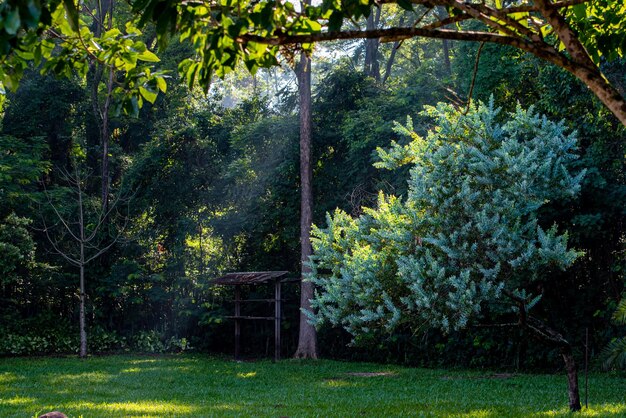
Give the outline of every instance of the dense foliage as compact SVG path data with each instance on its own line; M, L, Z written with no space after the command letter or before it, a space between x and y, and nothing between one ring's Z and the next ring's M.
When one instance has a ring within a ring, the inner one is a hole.
M210 287L207 282L221 272L237 270L298 270L298 130L293 77L289 68L260 71L253 77L237 68L224 82L216 82L207 97L180 85L187 81L176 78L178 63L190 54L190 44L171 39L168 49L159 54L160 62L143 61L153 74L169 70L167 94L155 96L159 81L147 81L143 108L133 107L122 68L115 71L114 85L123 89L114 98L138 118L110 111L109 176L112 195L133 196L123 213L128 219L111 222L102 231L103 242L121 233L121 238L105 255L87 267L87 311L90 351L175 351L185 349L230 351L232 325L224 317L232 312L228 290ZM386 148L393 138L405 145L407 140L394 131L394 122L412 118L414 131L424 138L433 123L431 116L417 113L423 106L445 101L464 111L475 63L478 68L472 98L487 101L493 94L495 107L503 107L498 124L519 104L555 121L563 120L562 131L577 132L580 159L567 163L571 173L586 172L577 195L566 201L543 202L536 219L544 232L559 224L558 236L569 230L569 246L585 253L564 273L556 270L548 279L538 276L526 290L543 298L533 311L565 333L580 354L585 327L589 329L592 354L624 332L610 321L624 287L624 224L626 197L623 129L585 87L563 71L513 50L486 45L476 63L477 44L418 39L375 46L379 70L364 72L366 40L328 46L324 53L314 55L313 142L315 223L322 225L326 213L338 208L355 217L376 204L380 190L399 199L384 199L390 211L406 202L415 191L408 189L410 164L392 171L373 168L378 147ZM109 95L103 78L95 88L96 61L77 75L63 80L40 74L41 67L26 64L19 88L4 102L0 141L0 298L1 355L73 352L78 348L78 273L52 252L41 226L57 219L44 198L47 191L66 213L73 207L60 173L78 160L92 174L86 189L95 208L100 200L104 147L94 103L104 103ZM424 364L552 367L557 352L531 344L523 334L492 328L440 332L426 327L417 334L404 323L381 339L370 339L362 347L347 348L351 337L339 328L326 326L319 331L322 355ZM284 355L292 353L297 332L296 289L287 288ZM245 327L252 356L266 354L271 330L262 323ZM619 60L603 65L603 70L615 85L624 86L624 62ZM142 33L127 38L153 49L156 29L147 24ZM121 31L114 39L126 37L124 5L116 9L113 25ZM484 322L497 321L501 311L482 310ZM401 14L384 12L380 20L399 21ZM266 298L265 289L249 289L251 297ZM91 20L83 16L81 25L90 26Z
M318 322L342 326L356 336L381 328L391 331L404 322L415 328L432 327L448 332L466 327L470 319L480 314L482 306L499 298L503 289L516 290L530 287L552 269L570 267L579 254L567 247L567 234L559 233L556 225L541 228L538 211L550 201L571 198L578 193L584 172L571 174L568 167L575 159L576 138L564 132L562 126L518 107L516 112L505 116L506 124L497 121L499 111L492 103L488 106L480 104L464 113L444 105L429 109L425 115L433 118L435 127L423 138L413 132L411 118L406 128L398 124L396 131L410 138L410 142L403 146L397 144L388 152L380 150L381 161L378 166L391 169L409 163L413 165L410 172L409 191L405 200L381 194L376 209L366 208L363 215L355 219L339 210L327 218L327 228L313 228L314 264L316 272L311 278L320 288L313 304Z

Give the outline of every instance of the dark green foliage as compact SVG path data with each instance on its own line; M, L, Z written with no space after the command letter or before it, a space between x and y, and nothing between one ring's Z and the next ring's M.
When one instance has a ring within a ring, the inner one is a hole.
M279 86L287 92L280 98L248 97L226 109L218 92L204 98L176 83L177 64L194 50L190 42L171 40L156 69L172 71L166 95L159 95L153 104L145 103L136 120L120 115L111 119L111 190L132 196L126 233L104 258L89 267L87 312L94 325L88 332L92 352L135 350L177 350L185 337L194 350L230 352L232 346L232 323L223 317L232 313L230 290L211 288L207 281L224 271L267 269L298 271L299 255L298 125L289 84ZM52 168L68 167L72 158L83 159L95 175L87 190L94 203L98 201L101 151L89 93L80 81L55 79L27 69L19 89L6 97L0 143L0 226L7 251L0 254L1 281L16 284L1 288L0 340L11 341L15 349L2 348L2 353L72 352L77 340L75 325L78 312L75 273L53 258L41 227L41 217L54 218L35 203L44 187L53 192L61 183ZM586 252L569 272L535 282L529 292L544 294L536 313L566 333L580 356L585 327L589 328L592 357L611 340L624 334L608 324L623 290L625 206L624 132L582 84L567 74L515 50L484 45L472 98L486 100L493 94L497 106L511 112L518 102L578 131L581 158L574 168L587 170L579 198L569 203L548 205L539 214L541 225L559 224L570 231L570 244ZM355 216L376 200L378 190L406 197L408 167L392 172L373 169L377 147L386 147L392 139L407 143L392 130L394 120L404 123L411 115L416 133L425 134L431 121L414 113L425 105L448 100L464 110L478 44L449 42L452 74L446 72L440 40L406 40L398 50L391 78L383 85L363 75L356 41L351 59L323 58L325 71L314 67L313 142L315 222L322 223L325 212L340 208ZM346 346L350 338L339 329L322 329L319 341L325 356L403 362L411 364L542 368L557 363L558 352L534 345L527 335L490 327L443 334L433 331L416 334L402 325L394 333L383 335L358 348ZM291 354L297 332L297 293L294 286L285 290L284 355ZM251 357L265 354L272 327L250 323L244 329ZM173 23L165 19L154 27L147 25L141 38L150 48ZM615 85L624 86L624 62L616 60L602 68ZM183 70L204 82L211 74L188 62ZM487 306L484 322L507 320ZM269 289L250 289L250 296L269 297ZM381 49L381 68L390 49L391 43ZM220 65L230 66L231 58L219 53ZM62 211L70 209L69 201L59 200ZM260 9L253 19L269 19Z

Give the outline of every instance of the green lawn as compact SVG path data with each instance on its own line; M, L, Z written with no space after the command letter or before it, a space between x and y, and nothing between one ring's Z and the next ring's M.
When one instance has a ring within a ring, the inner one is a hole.
M275 364L268 361L241 363L198 355L163 357L133 356L94 357L81 362L78 358L34 358L0 359L0 417L29 417L52 410L60 410L73 417L218 417L241 416L272 417L389 417L412 416L435 417L556 417L568 415L565 377L560 375L525 375L501 376L488 372L415 369L389 365L327 361L307 362L287 360ZM626 376L595 374L590 377L590 408L581 415L599 417L626 417ZM350 375L354 373L386 372L377 376Z

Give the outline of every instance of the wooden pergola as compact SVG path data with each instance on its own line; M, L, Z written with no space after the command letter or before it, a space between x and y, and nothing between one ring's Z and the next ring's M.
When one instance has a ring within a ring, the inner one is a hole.
M269 320L274 321L274 360L280 360L282 307L281 288L282 283L299 281L299 279L285 277L290 272L284 271L265 271L263 272L241 272L229 273L209 282L214 285L227 286L234 286L234 315L226 317L235 321L235 351L234 356L237 361L240 357L241 320ZM263 285L266 284L274 285L274 299L241 299L241 287L245 285ZM247 302L274 302L274 316L245 316L241 314L241 304Z

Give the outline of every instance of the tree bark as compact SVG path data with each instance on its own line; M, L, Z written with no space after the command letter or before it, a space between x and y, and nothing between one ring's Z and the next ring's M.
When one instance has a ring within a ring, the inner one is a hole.
M378 81L380 81L380 65L378 60L380 40L377 38L372 38L370 39L366 39L366 43L364 65L364 73ZM373 30L377 28L380 21L381 9L379 6L376 10L376 14L372 13L367 17L366 26L367 30Z
M569 407L571 411L577 411L581 410L578 381L578 376L576 364L572 353L571 346L561 348L561 354L565 363L568 382L568 387Z
M80 264L80 290L79 288L80 296L79 323L80 341L80 348L79 355L81 358L85 358L87 354L87 337L85 319L85 301L86 297L85 292L85 278L84 280L85 272L84 274L85 266Z
M312 248L310 238L310 231L312 224L312 178L311 155L311 60L303 51L297 70L300 107L299 111L300 125L300 165L301 187L301 206L300 229L302 279L310 270L307 264L312 253ZM315 328L311 325L303 311L311 309L310 301L314 296L313 283L303 280L301 284L300 323L298 346L294 357L299 358L309 358L316 359L318 355L317 350L317 337Z
M80 270L79 285L80 300L79 317L80 349L79 354L81 358L85 358L87 354L87 338L85 322L85 241L85 223L83 207L83 201L82 190L79 177L77 173L76 183L78 192L79 216L78 222L80 243L80 251L79 266Z
M565 364L566 374L567 372L569 405L571 411L577 411L581 410L578 381L578 377L576 365L572 352L571 344L559 333L546 325L541 321L532 317L528 317L528 321L526 325L533 333L535 337L548 343L559 347L560 352Z
M505 289L502 293L518 305L519 313L519 320L518 325L525 329L531 331L534 337L553 346L558 347L565 364L568 382L568 388L569 406L571 411L577 411L581 410L578 381L578 377L576 365L572 352L571 344L558 332L545 324L543 321L531 316L527 314L526 300Z
M397 51L401 45L400 41L394 41L391 52L389 58L386 63L385 72L382 81L383 86L390 76L392 72L393 64L394 64ZM405 15L403 14L400 19L399 26L403 26L405 19Z
M442 49L443 55L444 67L446 74L446 75L451 76L452 74L451 64L450 60L449 51L449 47L448 40L444 39L442 41Z

